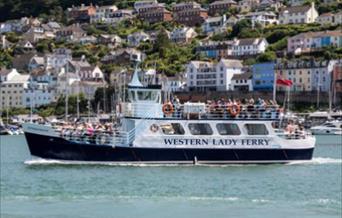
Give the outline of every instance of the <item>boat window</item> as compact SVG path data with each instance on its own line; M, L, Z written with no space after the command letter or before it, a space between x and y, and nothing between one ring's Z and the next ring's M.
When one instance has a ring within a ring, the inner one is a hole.
M265 125L263 124L245 124L245 127L247 130L248 135L268 135L268 131Z
M164 124L160 126L164 134L169 135L184 135L185 133L185 132L181 124L179 123L170 123L168 124Z
M157 92L153 91L139 91L137 92L138 96L138 99L141 100L155 100L157 97Z
M240 135L241 133L241 132L237 124L229 123L220 123L216 125L216 127L220 135Z
M205 123L193 123L188 125L190 131L192 135L212 135L213 133L213 132L209 124Z

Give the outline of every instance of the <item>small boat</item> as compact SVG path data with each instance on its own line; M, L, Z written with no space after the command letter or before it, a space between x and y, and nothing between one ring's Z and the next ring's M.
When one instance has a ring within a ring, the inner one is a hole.
M11 131L6 128L5 126L1 125L0 126L0 135L13 135Z
M311 133L314 135L342 135L342 121L336 120L334 121L328 121L320 125L310 128Z

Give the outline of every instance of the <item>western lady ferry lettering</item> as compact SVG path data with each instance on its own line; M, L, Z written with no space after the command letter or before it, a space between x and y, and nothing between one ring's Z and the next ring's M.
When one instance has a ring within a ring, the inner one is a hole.
M218 145L226 146L230 146L230 145L234 146L238 145L243 146L269 146L270 144L270 140L268 139L218 139L164 139L164 144L169 145L211 145L220 146Z

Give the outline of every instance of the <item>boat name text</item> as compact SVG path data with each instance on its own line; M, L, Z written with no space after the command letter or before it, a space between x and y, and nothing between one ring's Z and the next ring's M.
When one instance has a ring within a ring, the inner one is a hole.
M219 145L217 146L223 145L244 146L269 146L270 144L270 139L164 139L164 143L167 145Z

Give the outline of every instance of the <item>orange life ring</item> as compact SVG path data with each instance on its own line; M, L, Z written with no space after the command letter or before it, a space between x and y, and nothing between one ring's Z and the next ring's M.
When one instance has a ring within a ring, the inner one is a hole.
M232 104L234 105L229 105L228 108L228 112L229 112L231 116L235 117L236 116L240 113L241 108L239 104Z
M174 111L173 105L170 103L165 103L162 108L163 113L166 115L171 115Z

